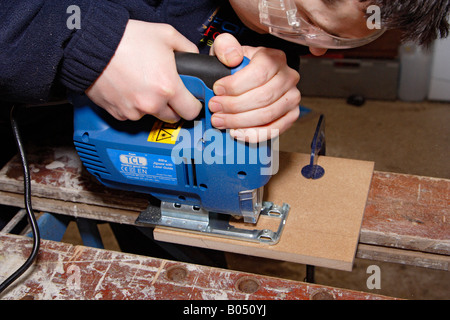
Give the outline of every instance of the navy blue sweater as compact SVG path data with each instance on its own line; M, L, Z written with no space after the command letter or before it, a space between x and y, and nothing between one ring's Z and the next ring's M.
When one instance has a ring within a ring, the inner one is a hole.
M33 103L46 101L52 97L64 94L65 88L77 92L83 92L97 79L112 57L119 43L129 19L170 24L190 40L198 45L202 53L207 53L217 33L228 32L232 33L244 44L278 47L294 54L292 64L296 64L295 57L305 52L303 47L292 45L269 36L262 36L250 31L238 20L227 1L216 0L2 0L0 6L0 100ZM80 9L80 29L67 28L67 21L73 12L66 13L69 5L77 5Z

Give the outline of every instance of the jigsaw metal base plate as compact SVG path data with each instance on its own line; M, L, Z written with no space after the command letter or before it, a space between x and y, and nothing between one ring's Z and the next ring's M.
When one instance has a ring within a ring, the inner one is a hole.
M209 212L197 206L186 205L166 202L162 202L160 207L152 205L149 205L146 210L142 211L136 220L136 225L168 228L190 232L206 234L213 236L255 242L265 243L271 245L278 243L282 233L290 209L289 205L284 203L281 207L269 202L263 202L260 217L269 217L278 219L275 230L267 229L256 229L248 228L250 224L242 222L231 224L232 216L224 214ZM246 228L235 226L242 223Z

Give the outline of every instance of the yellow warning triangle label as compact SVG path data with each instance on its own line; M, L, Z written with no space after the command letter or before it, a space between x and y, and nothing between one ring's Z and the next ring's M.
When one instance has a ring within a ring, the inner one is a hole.
M162 141L160 140L170 139L173 137L172 133L167 130L163 129L161 129L158 133L156 140L158 142Z
M184 122L183 119L177 123L173 124L164 122L159 120L156 120L149 134L147 141L152 142L171 144L175 144L177 137L182 126Z

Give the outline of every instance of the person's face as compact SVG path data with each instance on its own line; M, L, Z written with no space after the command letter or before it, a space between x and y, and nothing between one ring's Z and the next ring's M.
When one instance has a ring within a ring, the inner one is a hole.
M366 24L365 11L367 4L363 3L358 0L343 0L337 1L333 4L328 5L322 0L296 0L295 2L299 11L303 14L307 21L330 34L344 38L362 38L371 34L373 30L368 29Z
M363 38L375 32L367 28L365 14L365 10L369 3L361 2L358 0L339 0L332 4L328 4L323 0L294 0L300 14L305 20L332 35L344 38ZM232 6L242 21L250 28L255 31L262 33L268 33L268 28L259 22L258 0L229 0ZM310 48L312 53L317 54L322 54L326 52L326 49Z

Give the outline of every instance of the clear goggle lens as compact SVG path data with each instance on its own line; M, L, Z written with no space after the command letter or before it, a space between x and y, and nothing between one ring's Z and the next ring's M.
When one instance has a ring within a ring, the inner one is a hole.
M269 28L270 34L289 41L307 46L331 49L342 49L358 47L364 45L373 41L382 35L385 30L381 29L377 30L367 37L357 39L345 38L334 36L311 24L302 18L293 0L259 0L259 10L260 22Z

